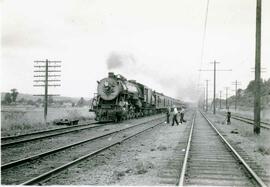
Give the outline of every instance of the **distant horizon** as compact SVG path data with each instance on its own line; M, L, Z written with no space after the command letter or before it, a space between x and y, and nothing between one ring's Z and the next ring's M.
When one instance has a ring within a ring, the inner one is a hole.
M77 98L81 98L81 97L90 99L93 98L94 94L94 92L92 97L90 96L76 96L66 95L52 96L55 97L64 97ZM21 94L25 94L34 96L35 94L35 93L19 92L21 91L16 88L20 95ZM12 88L11 87L9 91L1 91L1 96L2 98L2 93L6 93L10 92L11 89L14 89ZM210 100L214 98L210 96L212 96L213 95L208 95L208 99L210 99ZM270 78L263 79L262 77L263 82L264 81L266 81L270 80ZM234 93L229 95L227 96L229 97L236 95ZM237 88L240 89L244 90L246 89L248 85L244 88ZM191 102L189 101L181 100L184 102ZM255 79L251 80L248 82L254 81L254 80ZM41 97L43 96L39 96L37 97ZM211 89L208 90L211 91ZM217 98L218 100L218 97Z
M83 97L84 98L91 99L92 97L77 96L72 96L61 95L57 96L52 96L55 97L62 97L75 98L79 98ZM35 94L20 92L18 89L19 94L32 95L30 96L37 97L44 97L42 96L34 96ZM1 91L1 96L2 98L2 94L5 93L10 93L10 91Z

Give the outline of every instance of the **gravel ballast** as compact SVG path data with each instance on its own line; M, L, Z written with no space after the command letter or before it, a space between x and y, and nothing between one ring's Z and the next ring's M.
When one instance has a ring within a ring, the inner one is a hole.
M174 185L174 183L163 183L164 177L164 173L168 173L168 178L175 175L176 179L180 173L181 165L174 166L176 162L176 155L185 152L186 137L191 123L192 111L186 113L187 122L178 126L173 126L165 123L154 129L129 140L128 141L101 153L97 156L89 159L69 169L50 179L43 184L48 185L109 185L144 185L148 186L157 185ZM207 115L210 119L221 132L226 139L239 149L240 153L251 163L256 163L251 166L260 171L264 172L258 176L269 176L270 172L270 162L269 145L270 131L261 129L261 135L257 136L253 134L253 126L244 123L233 119L231 125L226 125L224 116L214 115L209 112ZM182 164L182 160L178 158L177 162ZM265 181L269 185L268 180Z
M231 119L231 124L227 125L225 121L225 117L221 115L214 115L208 112L207 115L215 125L222 133L229 142L237 149L241 149L243 156L247 155L246 162L255 162L254 166L250 165L252 166L256 172L256 169L263 170L263 172L258 174L266 177L268 185L270 184L270 178L267 176L270 176L270 147L269 143L270 139L270 130L265 129L261 128L261 132L260 135L255 135L253 132L253 125L248 124L237 120Z
M189 127L191 119L191 111L186 116L187 122L179 125L180 126L173 126L165 123L158 127L151 130L113 148L83 162L76 166L71 168L46 182L46 185L56 184L75 185L162 185L160 175L164 171L162 170L168 169L169 162L174 159L175 150L179 150L179 143L185 149L185 135L186 131ZM183 163L180 160L179 163Z

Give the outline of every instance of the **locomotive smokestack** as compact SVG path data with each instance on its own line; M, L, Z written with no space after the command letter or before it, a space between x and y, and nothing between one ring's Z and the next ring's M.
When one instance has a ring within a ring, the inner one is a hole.
M109 72L108 75L108 77L113 78L115 76L113 72Z

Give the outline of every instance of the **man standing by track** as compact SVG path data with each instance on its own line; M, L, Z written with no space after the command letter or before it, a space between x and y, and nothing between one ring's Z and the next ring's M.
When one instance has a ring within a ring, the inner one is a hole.
M166 123L169 124L170 122L170 114L171 110L170 112L170 107L168 107L166 113L167 120Z
M231 119L230 121L231 116L231 112L229 110L228 108L226 117L227 121L227 125L230 125L231 123Z
M177 117L178 111L176 107L177 106L174 106L173 114L173 118L172 122L173 120L172 126L174 126L174 123L175 121L178 126L179 124L177 120Z
M183 124L181 123L186 122L184 119L184 113L185 111L183 107L181 107L180 112L180 123Z

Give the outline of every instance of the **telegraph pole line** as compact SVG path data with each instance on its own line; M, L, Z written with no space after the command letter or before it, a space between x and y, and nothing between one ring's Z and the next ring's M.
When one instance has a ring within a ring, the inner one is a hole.
M237 86L241 84L241 83L236 80L236 81L231 84L235 85L235 112L237 109L237 101L238 97L237 90Z
M201 89L199 90L200 94L200 98L198 104L199 107L201 108L201 106L204 110L205 106L205 87L202 86L204 85L198 84L198 89ZM200 90L203 89L203 92ZM204 95L201 94L202 92L203 94Z
M214 99L213 108L214 106L213 112L215 115L216 111L216 100L215 102L216 98L215 100L216 94L216 63L220 63L215 61L213 62L214 66L214 97L213 95Z
M202 104L203 111L205 108L205 92L206 88L205 87L201 87L203 88L203 100L201 106Z
M213 99L214 97L213 104L213 114L217 113L216 112L216 64L220 62L216 62L214 59L214 62L210 62L214 64L214 94Z
M254 130L253 128L254 134L260 135L260 109L261 105L260 96L261 98L260 84L261 64L261 20L261 0L257 0L256 15L256 42L255 61L255 76L254 95Z
M225 87L226 91L226 109L228 109L228 91L229 87Z
M221 101L222 91L220 89L220 97L219 101L220 107L219 107L221 110Z
M206 112L206 87L204 87L204 109Z
M213 96L214 94L213 98L214 96L213 105L213 114L217 113L216 112L216 100L215 102L216 98L216 71L232 71L231 69L225 70L217 70L216 68L216 64L218 63L220 63L214 60L214 62L209 62L213 64L214 64L214 69L212 70L201 70L201 69L198 71L213 71L214 73L214 89Z
M52 86L54 87L61 86L61 85L56 83L54 84L49 84L49 82L60 82L60 80L58 79L51 79L51 77L60 77L60 74L56 74L61 72L61 70L59 70L61 61L50 61L47 59L44 61L34 61L35 64L34 67L35 68L34 73L39 73L34 75L35 78L37 78L33 81L36 83L32 86L37 87L44 87L44 94L36 95L33 96L44 96L44 118L45 124L47 124L47 120L48 104L48 96L60 96L57 94L48 94L48 87ZM54 65L50 65L53 63L54 63ZM51 73L56 73L54 74L49 74ZM41 63L41 65L38 64ZM42 83L44 84L39 84Z
M46 65L45 70L45 93L44 97L45 95L44 100L44 116L45 124L47 124L47 111L48 101L47 103L48 99L48 61L46 58L45 67Z
M206 82L206 113L208 110L208 84L209 80L205 80Z

